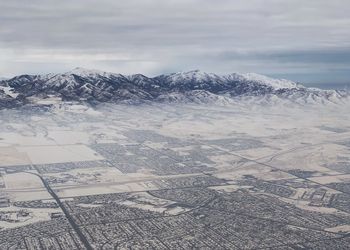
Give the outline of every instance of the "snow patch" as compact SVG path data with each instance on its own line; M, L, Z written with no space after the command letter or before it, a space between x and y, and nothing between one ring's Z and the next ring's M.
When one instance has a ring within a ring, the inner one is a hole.
M14 98L16 98L18 95L19 94L12 91L14 91L13 88L9 87L0 86L0 90L3 90L5 94L10 96Z

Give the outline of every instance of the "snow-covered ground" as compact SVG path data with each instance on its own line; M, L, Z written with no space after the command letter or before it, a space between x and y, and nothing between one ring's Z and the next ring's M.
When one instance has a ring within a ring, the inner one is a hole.
M0 90L4 91L5 94L10 96L14 98L16 98L18 95L18 93L14 93L13 88L10 87L0 86Z
M160 159L171 161L173 157L185 160L176 166L182 168L190 168L197 164L211 167L203 172L209 172L212 176L227 180L227 185L210 187L219 192L234 192L241 188L252 188L238 184L248 175L263 181L290 181L296 178L293 171L305 171L310 174L309 181L321 185L350 182L349 175L344 174L345 169L332 167L350 161L350 119L348 105L274 105L264 106L255 104L252 98L240 102L219 105L207 104L177 104L127 105L103 104L93 108L79 104L55 102L51 109L45 110L16 109L0 111L0 166L4 169L1 177L4 187L0 189L13 202L51 198L40 179L31 173L38 174L47 179L59 197L63 198L113 193L156 191L161 183L178 178L204 176L201 171L165 173L153 168ZM171 201L151 199L146 201L148 196L143 193L132 201L126 201L122 203L127 206L172 214L183 213L187 208L176 207ZM309 205L309 201L296 202L303 194L315 189L304 188L296 188L292 198L280 197L281 201L293 204L307 211L318 211L324 213L339 213L336 208L319 208ZM98 149L97 145L102 145L108 151L116 147L129 148L128 152L120 153L114 162ZM40 214L32 213L33 221L47 220L41 210ZM136 166L124 160L124 156L138 161ZM140 156L134 149L145 150L147 154ZM329 195L339 192L327 186ZM131 164L129 170L125 171L122 166ZM70 169L76 163L83 164ZM343 229L349 227L342 225L338 226ZM171 205L175 206L171 209L165 208ZM90 162L86 168L83 163ZM26 170L20 170L24 165ZM19 227L24 222L18 222ZM8 211L16 208L12 206Z

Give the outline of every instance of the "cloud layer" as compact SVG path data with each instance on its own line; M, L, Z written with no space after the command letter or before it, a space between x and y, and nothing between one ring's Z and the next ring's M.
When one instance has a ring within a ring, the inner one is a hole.
M216 0L131 0L125 1L103 0L77 0L73 1L35 0L27 1L13 0L0 2L0 75L6 76L23 73L61 72L79 66L123 73L132 73L139 72L149 75L154 75L159 73L197 69L219 73L236 72L254 72L278 76L285 76L299 81L320 82L346 82L350 77L348 71L350 64L350 6L349 0L310 0L306 1L300 0Z

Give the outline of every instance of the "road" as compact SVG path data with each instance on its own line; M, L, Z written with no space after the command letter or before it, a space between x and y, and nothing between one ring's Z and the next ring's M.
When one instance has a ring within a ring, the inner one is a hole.
M84 246L87 250L93 250L93 248L90 244L87 239L82 232L79 227L75 222L73 218L63 204L57 195L43 177L38 174L31 172L23 171L26 173L32 174L35 175L40 178L40 179L47 190L48 192L56 202L63 212L73 229L77 234Z

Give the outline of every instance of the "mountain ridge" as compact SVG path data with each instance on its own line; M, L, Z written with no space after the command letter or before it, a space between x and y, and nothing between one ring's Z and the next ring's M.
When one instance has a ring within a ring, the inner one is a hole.
M300 103L310 103L340 102L349 97L349 93L344 91L330 90L324 90L313 88L307 88L300 84L286 79L276 79L254 73L234 73L222 75L195 70L190 71L159 75L154 77L148 77L142 74L123 75L116 73L80 68L76 68L70 71L59 74L31 75L21 75L8 79L0 81L0 97L3 103L29 103L34 99L46 99L50 97L58 97L65 101L87 102L93 104L108 102L117 103L124 102L131 103L154 102L184 102L207 103L219 101L227 104L232 99L246 97L267 97L272 96Z

